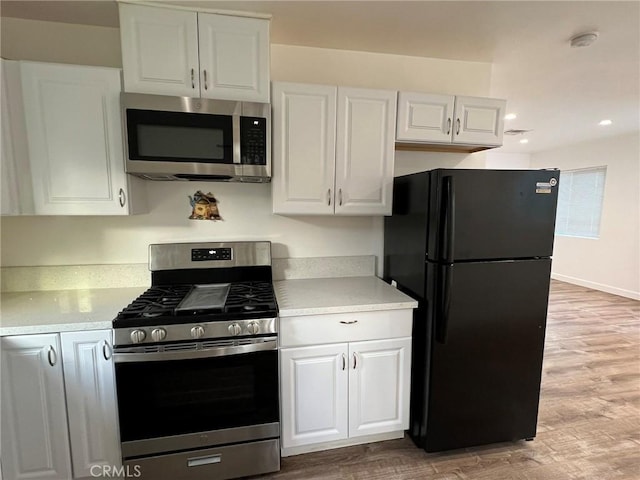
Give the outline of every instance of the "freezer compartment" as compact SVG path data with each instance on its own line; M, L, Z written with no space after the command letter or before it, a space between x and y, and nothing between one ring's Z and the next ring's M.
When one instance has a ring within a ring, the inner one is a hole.
M424 436L420 441L429 452L535 437L536 429L551 266L551 259L465 263L449 265L427 264L428 323L431 333L428 343L430 348L425 361L426 399L423 415Z
M438 169L430 172L429 193L429 214L427 258L432 261L448 263L470 260L485 260L548 257L552 255L553 247L559 174L558 170L484 170Z

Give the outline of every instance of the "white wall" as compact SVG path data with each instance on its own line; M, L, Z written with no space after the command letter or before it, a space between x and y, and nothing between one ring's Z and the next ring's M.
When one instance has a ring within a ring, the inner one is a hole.
M493 151L488 151L486 154L486 168L491 169L526 169L530 168L530 163L531 161L530 154L526 153L514 153L502 152L498 149Z
M600 233L600 238L596 239L556 236L554 247L553 276L557 279L640 300L640 132L591 142L586 142L563 148L531 154L531 168L546 168L557 167L564 170L601 166L607 167Z
M140 263L147 262L147 245L153 242L267 239L275 242L274 257L288 257L359 255L382 255L383 221L381 217L283 217L271 215L270 185L210 183L146 182L151 210L148 214L130 217L2 217L1 222L1 265L6 266ZM271 50L272 80L307 82L482 96L489 93L491 64L281 45L272 45ZM121 67L118 29L74 25L6 18L2 18L1 56L12 59L111 66ZM213 192L220 201L220 210L225 222L192 221L187 219L190 212L187 196L198 189ZM453 154L417 154L401 151L398 155L398 168L413 168L428 164L428 168L445 167L467 157ZM484 165L484 154L473 154L468 162Z

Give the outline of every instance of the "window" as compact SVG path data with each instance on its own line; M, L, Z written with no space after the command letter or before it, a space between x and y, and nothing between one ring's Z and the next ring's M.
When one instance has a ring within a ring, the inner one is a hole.
M556 226L555 234L560 235L593 238L599 238L599 233L606 174L606 166L585 169L561 171L560 176Z

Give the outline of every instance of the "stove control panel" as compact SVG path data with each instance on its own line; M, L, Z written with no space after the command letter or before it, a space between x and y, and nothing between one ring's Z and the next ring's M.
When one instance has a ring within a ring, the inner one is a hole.
M218 321L178 324L146 327L124 328L114 328L114 345L118 347L135 344L171 343L192 340L211 340L235 337L248 338L259 335L275 335L278 331L277 318L261 318L230 321Z
M228 261L232 260L233 256L233 252L232 248L214 248L210 249L203 248L191 249L191 261Z

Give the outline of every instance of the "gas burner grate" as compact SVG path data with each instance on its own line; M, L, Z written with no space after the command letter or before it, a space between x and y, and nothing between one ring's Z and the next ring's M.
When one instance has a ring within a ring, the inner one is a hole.
M242 282L242 283L232 283L225 305L225 312L245 312L271 310L276 308L275 297L272 284L268 282Z
M118 314L118 319L139 318L153 318L165 315L172 315L175 308L184 297L191 289L191 285L178 285L176 286L152 286L137 298Z

